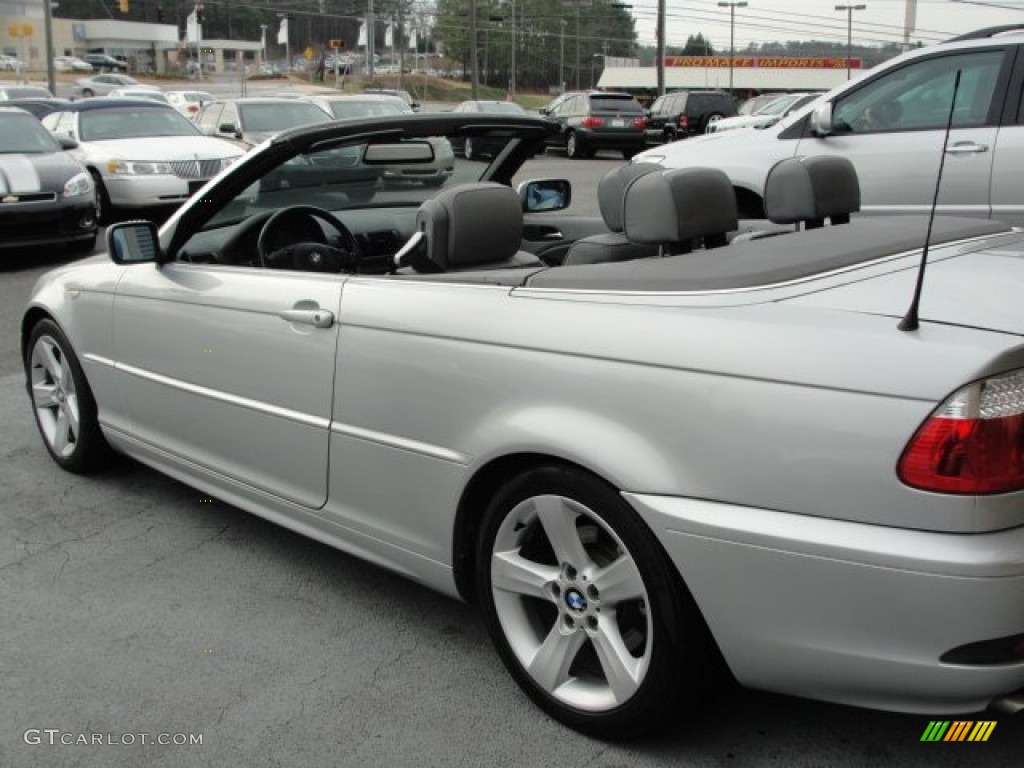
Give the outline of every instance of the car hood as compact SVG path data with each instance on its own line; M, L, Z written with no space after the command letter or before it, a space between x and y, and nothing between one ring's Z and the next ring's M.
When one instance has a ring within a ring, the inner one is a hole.
M220 159L237 156L242 153L241 149L228 142L215 138L197 135L193 136L169 136L88 141L82 143L80 147L90 156L97 154L131 160L165 161L205 159Z
M781 151L794 151L796 142L779 142L776 137L778 124L764 131L753 132L729 130L695 136L682 141L654 147L638 154L633 158L633 162L656 162L649 158L656 157L664 158L662 164L670 168L689 166L698 166L716 165L719 158L728 160L740 155L747 156L751 155L762 156L768 148L781 144L787 145Z
M81 165L62 151L56 151L51 153L41 154L0 154L0 195L21 194L28 194L51 191L56 192L62 191L64 183L77 173L85 171Z
M962 247L959 254L950 256L947 249L936 249L926 268L919 313L921 322L951 325L1024 336L1024 315L1021 311L1020 286L1024 284L1024 233L1018 231L995 239L984 246ZM903 316L911 301L918 272L918 258L911 264L904 262L901 269L866 280L858 280L830 289L787 300L793 304L899 318Z

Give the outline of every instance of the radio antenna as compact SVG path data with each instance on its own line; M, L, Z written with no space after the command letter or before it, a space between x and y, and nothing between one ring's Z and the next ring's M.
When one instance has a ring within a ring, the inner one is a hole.
M949 112L933 199L929 216L925 240L920 262L913 299L906 313L898 325L898 329L902 331L913 331L919 329L919 318L918 314L932 230L951 130L958 91L961 79L962 70L958 69L955 76L952 98Z

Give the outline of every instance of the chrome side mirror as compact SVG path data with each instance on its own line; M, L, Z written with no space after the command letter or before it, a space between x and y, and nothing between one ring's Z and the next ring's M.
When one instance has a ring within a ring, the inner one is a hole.
M827 101L817 106L810 115L810 130L815 136L824 137L832 134L834 129L833 124L832 103Z

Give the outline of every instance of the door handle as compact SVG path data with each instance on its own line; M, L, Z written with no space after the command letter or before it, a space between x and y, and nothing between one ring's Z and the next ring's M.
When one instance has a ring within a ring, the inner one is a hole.
M555 227L545 225L525 224L523 234L525 239L529 241L559 241L563 239L563 233Z
M987 152L989 148L988 145L973 143L975 142L960 142L946 148L946 152L953 155L962 154L975 154Z
M309 325L318 328L330 328L334 323L335 318L333 313L327 310L319 309L289 309L279 313L280 317L289 322L293 323Z

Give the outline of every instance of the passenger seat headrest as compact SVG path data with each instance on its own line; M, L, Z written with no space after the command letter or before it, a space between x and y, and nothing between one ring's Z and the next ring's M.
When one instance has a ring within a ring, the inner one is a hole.
M624 205L624 233L630 241L641 243L663 245L680 244L686 246L695 239L713 235L720 235L738 228L738 215L735 194L728 176L719 169L695 167L647 174L635 179L627 186Z
M849 220L849 214L860 210L861 200L859 181L853 164L846 157L827 155L823 156L785 158L777 163L770 170L766 180L764 198L766 216L773 222L783 224L833 219L833 223Z
M465 183L445 189L419 207L415 226L426 235L426 258L442 270L504 261L513 257L520 249L523 233L522 205L518 194L509 187L491 182Z
M624 198L626 189L634 179L649 173L663 170L660 165L652 163L635 163L620 166L610 171L602 177L598 184L597 191L599 209L603 219L610 231L618 233L622 232L624 228L623 215Z

